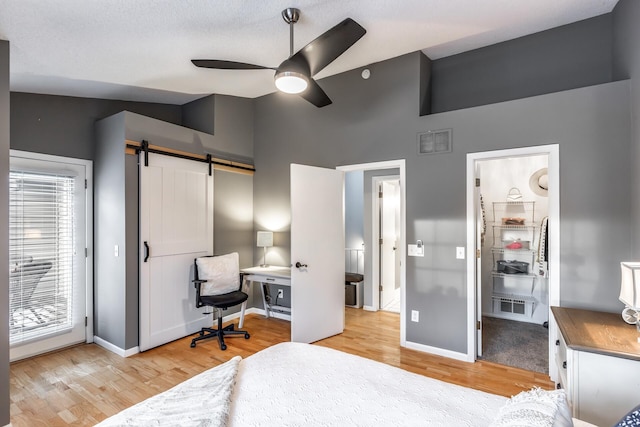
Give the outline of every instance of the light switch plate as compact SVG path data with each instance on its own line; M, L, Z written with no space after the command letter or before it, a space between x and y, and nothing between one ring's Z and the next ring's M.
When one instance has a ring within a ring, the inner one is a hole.
M418 247L418 245L414 244L409 244L408 247L408 256L413 256L424 257L424 246Z
M465 259L465 247L456 247L456 258L459 259Z

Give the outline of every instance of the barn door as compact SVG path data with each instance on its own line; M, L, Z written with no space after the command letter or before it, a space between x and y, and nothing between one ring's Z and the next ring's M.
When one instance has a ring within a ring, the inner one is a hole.
M211 325L211 317L202 314L203 309L195 309L195 289L191 282L193 262L196 257L213 254L213 176L209 175L208 164L149 152L147 167L142 157L140 163L140 327L139 347L143 351L198 331L201 327Z

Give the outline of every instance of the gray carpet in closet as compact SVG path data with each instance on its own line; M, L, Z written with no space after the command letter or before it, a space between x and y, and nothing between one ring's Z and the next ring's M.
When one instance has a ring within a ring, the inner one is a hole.
M539 324L529 323L483 316L483 355L481 359L505 365L542 373L548 373L548 329Z

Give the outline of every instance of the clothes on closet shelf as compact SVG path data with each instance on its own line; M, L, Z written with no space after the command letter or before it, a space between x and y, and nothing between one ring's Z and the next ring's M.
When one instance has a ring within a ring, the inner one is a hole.
M540 229L539 243L538 248L537 261L539 268L539 275L546 277L548 272L548 215L542 219Z
M486 229L486 215L484 203L482 194L480 194L481 219L481 246L483 246L484 245Z

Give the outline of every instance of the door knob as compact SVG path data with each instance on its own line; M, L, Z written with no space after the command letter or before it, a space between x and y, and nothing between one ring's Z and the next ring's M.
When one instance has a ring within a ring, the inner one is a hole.
M299 262L296 262L295 266L297 267L295 268L307 268L308 266L307 264L303 264Z

